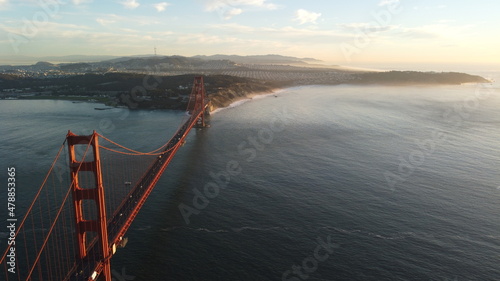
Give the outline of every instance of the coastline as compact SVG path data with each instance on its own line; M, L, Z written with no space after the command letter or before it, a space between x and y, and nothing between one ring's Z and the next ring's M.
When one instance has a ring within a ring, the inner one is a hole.
M223 110L233 108L241 105L252 100L276 96L290 89L314 86L336 86L341 85L364 86L389 86L404 87L413 85L414 86L428 86L432 87L441 86L455 86L477 84L493 84L489 81L487 82L466 82L458 84L422 84L418 83L398 84L390 83L389 85L384 83L343 83L332 85L319 84L293 85L281 87L278 87L263 91L241 90L243 91L231 90L229 93L227 90L209 95L212 100L218 99L219 106L215 105L213 101L209 108L210 114L215 114ZM75 96L77 97L67 96L62 97L48 96L35 97L29 96L20 98L14 99L3 99L6 100L51 100L55 101L59 100L64 101L69 101L75 103L89 103L102 105L108 107L105 109L120 108L128 108L122 105L109 106L109 99L97 98L88 99L87 97ZM172 110L174 109L147 108L136 108L133 110Z
M267 91L263 92L252 92L247 94L243 97L237 98L231 101L232 102L228 105L223 107L216 107L211 110L210 109L210 114L215 114L223 110L236 107L253 100L256 99L264 98L276 95L286 90L288 88L277 88L275 89L274 89L270 92Z
M243 97L233 99L229 105L222 107L217 107L210 111L210 114L215 114L221 111L239 106L256 99L266 98L279 95L284 92L293 89L299 89L305 87L311 87L318 86L316 87L327 86L337 86L341 85L366 87L377 86L385 87L389 86L396 87L406 87L411 86L428 87L451 86L462 86L484 84L493 84L490 82L466 82L468 83L454 84L421 84L415 83L410 85L406 84L396 85L393 84L389 85L381 84L373 83L375 84L351 83L345 83L333 85L316 84L304 85L293 85L295 86L276 88L271 91L273 92L264 91L266 92L252 92L247 94Z
M279 94L290 88L300 87L302 86L296 86L292 87L277 88L273 89L272 88L271 92L267 91L261 91L251 92L247 93L243 96L238 97L229 101L229 104L226 106L218 107L212 106L209 114L214 114L223 110L231 108L236 107L252 100L274 96ZM45 96L40 97L25 97L13 99L3 99L6 100L37 100L60 101L66 101L76 103L88 103L92 104L105 106L110 109L115 108L128 108L125 106L114 106L110 107L108 104L109 100L104 100L88 99L81 97L73 97L69 96L63 97ZM138 108L136 110L150 110L152 109ZM153 109L156 110L173 110L171 109Z

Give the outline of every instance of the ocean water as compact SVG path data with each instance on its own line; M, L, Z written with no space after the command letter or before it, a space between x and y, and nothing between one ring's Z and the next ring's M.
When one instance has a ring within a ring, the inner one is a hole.
M256 98L219 111L210 117L211 127L193 131L166 171L127 234L129 243L112 258L114 280L500 280L500 94L498 84L430 87L332 86L313 86L290 88L264 98ZM183 112L163 111L94 110L95 104L60 101L2 101L0 105L1 128L0 151L2 170L13 165L18 172L20 213L30 201L69 129L81 134L95 130L128 147L145 151L159 146L169 138L186 116Z

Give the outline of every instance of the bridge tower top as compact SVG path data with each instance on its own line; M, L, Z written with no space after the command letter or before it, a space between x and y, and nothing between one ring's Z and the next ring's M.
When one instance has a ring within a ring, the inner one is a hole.
M188 105L187 110L191 115L197 115L201 111L205 111L207 107L207 102L205 89L204 84L203 76L196 76L194 79L193 87ZM205 127L205 113L202 113L197 123L197 127Z

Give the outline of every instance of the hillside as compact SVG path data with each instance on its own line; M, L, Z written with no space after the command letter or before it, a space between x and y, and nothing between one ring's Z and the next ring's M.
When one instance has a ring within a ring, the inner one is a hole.
M453 72L428 72L406 71L389 71L387 72L371 72L356 74L357 78L352 82L355 84L373 84L396 85L423 85L425 84L430 85L441 84L456 85L466 83L486 83L491 82L480 76L463 73Z
M194 76L204 75L207 93L212 100L214 107L224 107L236 100L247 97L252 94L271 91L278 88L305 85L371 84L394 85L453 85L465 83L486 83L490 81L479 76L455 72L428 72L406 71L373 72L352 70L339 67L310 67L305 61L315 62L315 59L303 59L274 55L241 57L235 56L216 55L209 57L184 57L180 56L156 57L133 57L119 58L93 63L54 64L49 62L39 62L33 65L20 67L0 66L0 98L38 98L92 100L106 103L114 106L125 105L124 98L131 95L135 97L138 108L180 109L185 107L192 85Z
M136 108L181 109L186 107L195 74L172 76L154 76L130 73L108 73L106 74L89 74L66 77L41 79L31 78L22 78L12 75L0 74L0 97L6 98L35 99L48 99L90 100L101 101L113 106L127 105L126 100L132 98ZM287 85L277 83L224 75L206 75L204 79L206 92L212 101L214 108L228 106L232 101L243 98L252 93L270 92L274 89Z

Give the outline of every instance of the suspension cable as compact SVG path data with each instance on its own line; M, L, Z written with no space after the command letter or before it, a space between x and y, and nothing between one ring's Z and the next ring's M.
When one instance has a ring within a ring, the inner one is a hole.
M72 189L70 188L69 188L62 202L61 206L58 211L51 226L36 258L30 270L26 279L26 280L30 280L32 274L39 260L44 249L48 242L54 228L65 205L65 203L68 198L70 194ZM85 158L91 145L90 141L85 151L82 159L86 159ZM77 171L79 171L83 165L84 161L81 161L79 166L78 167ZM72 180L71 186L75 185L75 179Z
M24 225L35 204L39 197L43 188L56 164L57 160L59 159L60 155L64 148L66 143L66 138L65 140L61 146L52 164L39 189L36 194L34 199L29 207L26 212L26 214L20 224L16 231L15 236L16 237ZM2 256L0 260L0 263L3 263L5 258L8 253L9 249L9 247L8 247L5 252Z
M171 148L165 151L157 152L163 149L173 140L175 136L171 138L164 144L158 148L152 151L148 152L142 152L131 149L117 143L113 141L99 133L97 133L100 137L104 139L110 143L129 152L123 152L100 145L99 146L99 147L109 151L126 155L138 156L145 155L156 156L164 154L172 150L174 148ZM189 118L181 123L178 127L178 128L176 132L192 118L192 116L189 116Z

